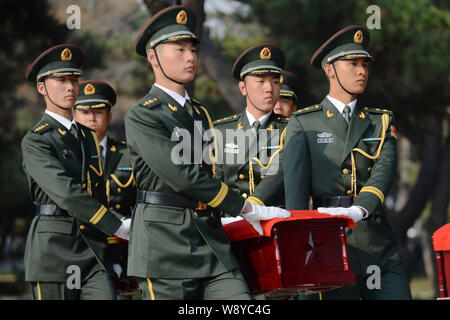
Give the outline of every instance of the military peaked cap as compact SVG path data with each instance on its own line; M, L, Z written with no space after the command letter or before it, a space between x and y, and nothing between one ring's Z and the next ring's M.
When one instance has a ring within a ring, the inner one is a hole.
M283 69L282 73L280 82L281 82L280 92L280 96L285 97L291 97L295 100L293 101L298 101L300 85L297 76L293 73L289 71Z
M283 51L276 45L263 43L251 47L245 50L236 60L232 68L233 77L239 80L243 80L247 74L251 74L255 75L262 74L280 74L285 64L285 57Z
M77 100L75 103L75 109L84 110L105 108L114 106L116 102L116 94L113 88L108 84L104 82L93 80L88 80L80 82L80 86L79 93Z
M194 33L197 22L196 16L193 10L185 6L178 5L176 6L172 6L160 11L153 16L141 30L135 42L135 47L136 51L139 55L146 56L146 51L161 43L180 40L191 39L196 43L200 42Z
M369 31L365 27L359 26L350 26L339 31L326 41L311 57L311 63L318 68L323 68L325 64L330 64L336 60L345 59L347 60L352 59L364 59L373 60L373 58L366 50L370 37Z
M26 79L32 82L37 82L41 81L48 76L54 77L71 76L69 75L81 76L82 72L80 69L84 59L84 53L82 49L75 45L71 44L62 44L53 47L47 50L40 55L38 57L29 67L26 72Z

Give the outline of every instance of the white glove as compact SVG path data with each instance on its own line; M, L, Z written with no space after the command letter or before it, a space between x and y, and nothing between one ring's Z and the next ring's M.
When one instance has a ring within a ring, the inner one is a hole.
M352 206L347 208L341 207L321 207L317 208L317 211L323 213L329 214L335 216L343 216L350 217L355 223L367 217L367 212L361 207L356 206Z
M113 264L113 269L114 271L117 275L119 279L120 279L120 278L122 271L123 271L121 266L119 265L121 264Z
M259 221L263 220L269 220L275 218L290 218L290 212L284 209L276 207L269 207L257 205L250 203L253 209L250 213L241 214L242 217L247 220L260 235L263 235L263 231Z
M127 218L122 220L122 223L118 230L114 233L114 235L126 240L129 240L130 228L131 223L131 219L129 218Z
M236 216L238 217L233 217L221 218L222 225L224 225L234 222L239 221L244 219L240 216Z

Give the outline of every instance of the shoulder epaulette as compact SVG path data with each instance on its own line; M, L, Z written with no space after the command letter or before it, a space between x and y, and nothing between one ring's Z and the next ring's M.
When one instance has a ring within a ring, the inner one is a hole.
M191 98L191 102L192 102L196 105L201 105L201 103L197 100Z
M124 141L114 141L114 143L118 148L122 148L126 147L126 142Z
M77 121L77 125L79 128L88 132L91 131L95 132L96 131L92 129L78 122Z
M364 107L363 110L368 112L371 113L383 114L384 113L391 115L394 113L391 110L379 108L372 108Z
M200 115L201 113L200 109L202 109L202 104L198 101L194 99L191 98L191 101L194 109L197 114Z
M123 151L121 150L126 150L127 148L126 144L121 143L123 142L116 141L116 142L112 144L111 149L114 149L114 151L118 150Z
M126 141L120 141L112 138L108 136L108 144L110 144L117 147L122 148L125 146L126 146Z
M289 118L287 117L280 116L279 118L278 116L276 120L280 122L288 122L289 120Z
M239 117L240 116L236 114L231 116L230 116L220 119L214 121L213 123L214 125L219 124L226 123L237 120Z
M47 131L52 128L49 123L40 123L36 125L31 131L35 133L41 134Z
M321 105L317 104L318 105L315 105L300 109L294 112L293 115L299 115L308 113L321 110L322 109Z
M95 135L95 130L92 129L86 126L81 124L82 123L77 122L77 125L80 130L81 133L84 138L86 138L86 134L90 132L91 132L92 135Z
M161 103L158 98L154 97L148 99L146 99L139 102L140 105L147 108L152 108L160 104Z

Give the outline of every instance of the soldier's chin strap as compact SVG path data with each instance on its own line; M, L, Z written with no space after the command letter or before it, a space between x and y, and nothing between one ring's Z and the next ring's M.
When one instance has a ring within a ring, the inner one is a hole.
M158 54L155 45L155 47L152 48L155 54L155 55L158 65L162 72L165 77L171 81L175 82L176 83L184 86L184 85L188 83L189 82L181 82L174 79L168 76L165 72L160 62Z
M53 103L56 106L60 108L61 109L66 110L66 111L70 109L70 110L73 108L65 108L55 103L51 98L46 87L46 85L45 80L47 79L43 79L44 88L48 98L52 104Z
M334 70L336 77L337 80L340 86L344 91L350 95L354 96L358 95L356 93L352 93L347 90L341 83L336 69L335 66L334 62L331 63L331 64Z
M260 111L264 113L264 110L261 109L256 106L253 102L250 96L250 94L248 90L247 90L245 78L243 79L244 85L244 87L247 93L247 96L249 100L253 107Z

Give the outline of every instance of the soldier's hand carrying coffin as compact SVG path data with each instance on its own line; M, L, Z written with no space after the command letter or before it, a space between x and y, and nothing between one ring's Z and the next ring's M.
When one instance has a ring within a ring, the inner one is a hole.
M131 219L129 218L125 219L122 219L122 223L121 225L114 235L120 238L127 240L129 240L130 228L131 223Z
M263 231L260 222L262 220L269 220L275 218L290 218L290 212L286 210L276 207L268 207L257 205L250 203L252 207L252 211L241 215L242 217L247 220L260 235L263 235Z
M351 218L355 223L365 218L367 218L367 213L361 208L357 206L346 207L334 207L329 208L321 207L317 208L318 213L319 212L324 213L336 216L345 216Z

